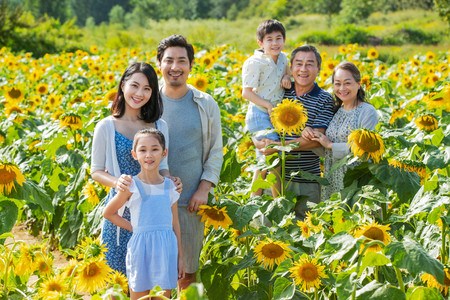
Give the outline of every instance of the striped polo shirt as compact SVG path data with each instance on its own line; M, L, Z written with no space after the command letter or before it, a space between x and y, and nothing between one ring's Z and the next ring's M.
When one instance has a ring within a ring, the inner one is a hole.
M333 116L333 107L334 107L332 95L318 86L317 83L314 83L314 88L308 93L299 97L296 95L294 82L292 84L292 88L285 90L284 98L299 100L303 105L307 113L308 120L307 118L306 126L313 128L327 128ZM290 173L296 171L300 168L301 170L309 172L320 177L321 172L320 167L320 158L310 150L304 151L293 151L289 152L289 156L294 156L286 161L286 181L291 179ZM298 176L294 176L292 182L309 183L316 182L303 179ZM286 141L292 140L298 138L298 135L286 135Z

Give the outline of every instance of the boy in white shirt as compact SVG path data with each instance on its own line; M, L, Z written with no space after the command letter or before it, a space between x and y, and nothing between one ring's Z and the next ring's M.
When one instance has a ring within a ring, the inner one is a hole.
M250 101L246 117L246 128L252 133L270 128L274 128L270 120L270 115L274 107L283 100L284 88L290 88L291 86L289 62L286 56L282 51L285 43L286 36L284 27L281 22L274 20L266 20L259 24L257 31L257 42L261 49L255 50L254 55L247 59L243 66L243 86L242 97ZM277 133L270 133L272 134L255 136L256 140L269 140L280 141L279 137ZM281 185L279 178L276 184L272 188L273 197L277 197ZM254 172L253 182L261 175L264 180L267 171L258 171ZM256 149L257 159L264 156ZM251 195L262 195L261 189ZM280 168L276 169L279 174Z

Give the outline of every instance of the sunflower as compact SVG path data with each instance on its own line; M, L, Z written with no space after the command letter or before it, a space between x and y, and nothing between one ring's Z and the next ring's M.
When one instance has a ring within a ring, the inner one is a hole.
M427 103L427 107L430 109L436 108L440 108L444 109L446 108L450 108L450 85L446 85L440 92L431 92L422 99Z
M227 229L233 223L227 213L226 208L227 207L220 208L220 209L216 206L201 205L199 210L197 213L198 215L202 215L201 221L206 223L207 226L212 225L217 230L220 225L223 229Z
M418 174L422 179L426 178L427 174L426 169L426 165L423 163L419 161L405 160L400 161L396 159L391 159L388 161L390 166L391 165L397 168L400 168L410 172L414 172Z
M438 128L438 122L436 118L434 116L430 115L423 115L425 116L421 116L415 119L415 123L417 126L417 127L426 131L430 131L434 130Z
M348 144L351 144L351 151L360 158L367 154L367 159L372 158L377 164L383 156L385 149L384 143L380 135L374 131L362 128L363 129L358 129L351 132L348 138Z
M77 291L82 292L92 293L106 286L108 282L108 275L112 270L106 263L102 258L98 260L89 260L85 261L81 264L77 270L77 273L74 279Z
M304 220L309 226L311 230L317 233L323 230L322 224L320 224L320 220L315 213L313 216L310 211L306 212L306 216Z
M371 80L371 77L368 75L363 75L361 78L361 84L365 86L367 90L370 86Z
M436 56L436 54L434 52L430 51L428 51L425 55L427 60L433 60Z
M289 245L279 241L273 241L269 239L268 241L261 241L255 246L254 251L254 255L257 259L257 263L260 263L264 268L272 269L274 264L278 265L287 259L292 257L289 252L292 251L288 247Z
M99 198L96 191L95 186L93 183L89 182L87 182L83 188L82 193L86 196L89 203L93 205L97 205L99 202Z
M89 237L86 237L84 241L79 245L78 252L79 252L78 259L85 259L98 258L100 259L104 257L104 253L107 251L106 245L101 243L101 241L99 237L93 239Z
M4 143L6 139L6 135L0 130L0 145Z
M386 245L390 243L391 239L388 233L387 234L387 230L391 230L390 229L389 225L381 225L376 222L372 223L372 224L368 223L357 230L355 232L355 237L359 237L363 236L371 240L375 240L383 242ZM381 250L381 247L377 244L371 246L366 250L368 251L377 252Z
M372 48L368 51L367 55L369 59L375 59L379 57L379 54L377 50L373 48Z
M289 269L291 273L290 277L293 277L296 285L300 287L301 291L308 292L312 292L320 287L322 278L326 278L328 277L324 272L325 266L321 265L316 258L310 258L306 255L303 255L298 262L294 262L294 266Z
M68 290L68 286L61 275L57 275L59 276L53 276L46 279L40 284L39 295L43 299L53 299L57 300L60 299L60 296L65 294Z
M37 257L36 264L36 269L39 275L42 276L48 276L52 274L53 270L52 268L53 264L53 260L50 256L46 255L40 255Z
M6 100L11 101L9 102L17 103L21 102L24 98L24 92L18 87L9 87L11 88L7 88L4 97L5 95Z
M433 275L426 273L424 273L421 277L423 283L426 283L429 288L433 288L434 287L440 290L440 292L444 292L444 295L447 296L449 287L450 285L450 272L449 268L445 268L444 271L445 276L444 281L444 285L440 284Z
M252 141L253 140L245 140L239 144L238 149L238 155L241 160L245 160L247 151L255 146L254 145Z
M20 276L24 275L28 275L34 272L36 266L35 261L36 256L34 252L29 245L29 244L24 243L20 245L20 253L18 261L14 269L15 276L16 275Z
M405 113L405 109L393 109L392 114L391 112L391 117L389 121L389 122L391 125L394 124L395 120L396 120L403 117Z
M62 101L62 95L52 94L50 94L47 99L47 104L52 107L56 107L60 105Z
M68 263L66 265L61 274L62 274L63 278L72 277L75 275L76 268L78 264L78 261L75 259L70 259Z
M61 116L60 121L60 126L61 128L66 127L67 129L67 127L73 130L80 129L82 128L83 124L82 124L80 116L77 115L72 113L68 113L70 114L65 114Z
M274 127L278 132L285 133L290 135L295 134L300 134L302 129L303 129L307 120L307 114L302 104L297 100L293 100L285 99L273 109L271 116L271 121Z
M97 54L98 52L98 47L96 45L92 45L90 48L90 52L93 54Z
M299 221L298 219L297 224L298 227L299 225L301 232L302 236L305 238L309 238L311 235L311 230L308 223L303 221Z
M44 84L45 83L41 83L36 86L36 92L40 95L44 95L48 93L49 89L48 90L48 85Z
M109 283L113 285L115 284L119 285L124 293L128 293L128 281L125 275L117 271L112 271L114 272L110 273L108 280Z
M25 183L25 178L20 171L16 166L10 163L0 163L0 194L10 194L13 187L15 191L16 189L16 185L15 187L14 181L21 186L23 186L24 181Z
M115 81L115 77L114 73L108 72L105 76L106 81L110 83L114 83Z
M5 113L8 117L9 116L13 113L22 114L24 113L22 109L22 108L17 105L13 103L8 103L5 107ZM16 116L17 118L17 115Z
M202 75L197 75L193 77L191 77L190 81L193 86L199 90L203 91L207 91L206 90L208 86L208 79L206 76Z
M210 55L205 55L201 58L200 63L201 64L205 66L205 69L209 69L213 67L215 60L214 62L214 57Z

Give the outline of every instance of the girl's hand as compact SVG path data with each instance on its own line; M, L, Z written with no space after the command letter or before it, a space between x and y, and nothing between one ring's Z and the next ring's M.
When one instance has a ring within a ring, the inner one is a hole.
M178 259L178 279L183 279L185 276L185 271L182 257L180 256Z
M328 138L325 134L316 131L315 133L315 137L311 139L311 140L319 142L322 146L328 149L332 149L332 144L333 144Z
M169 176L168 178L172 180L174 183L176 187L176 191L181 194L183 185L180 178L178 177Z
M123 174L118 178L115 188L119 191L123 191L121 192L128 191L129 191L129 189L132 185L132 176L130 175Z

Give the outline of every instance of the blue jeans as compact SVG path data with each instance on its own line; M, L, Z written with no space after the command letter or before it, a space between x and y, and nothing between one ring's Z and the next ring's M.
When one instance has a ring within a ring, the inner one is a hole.
M269 114L260 110L254 105L250 104L247 112L245 122L246 120L246 128L250 133L254 133L262 130L271 129L275 129L271 122ZM275 132L265 135L258 135L254 137L258 140L262 140L264 138L270 139L276 141L280 141L279 135ZM260 151L256 148L256 155L258 158L263 156Z

